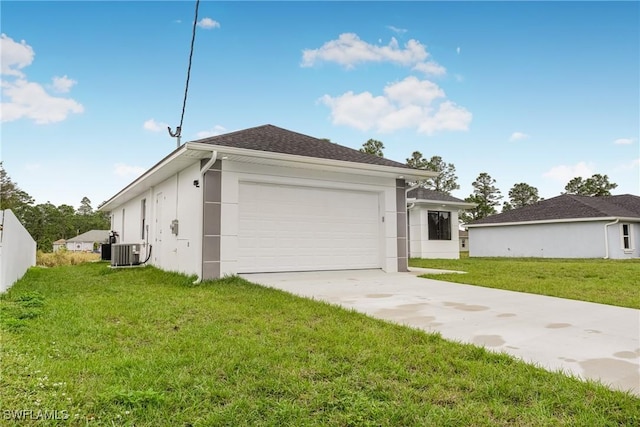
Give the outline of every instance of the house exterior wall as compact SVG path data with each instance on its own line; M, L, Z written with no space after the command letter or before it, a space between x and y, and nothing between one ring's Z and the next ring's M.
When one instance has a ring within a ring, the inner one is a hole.
M328 172L298 168L278 167L266 165L245 163L223 160L221 166L221 192L220 215L221 220L220 239L220 275L235 274L237 270L239 225L238 220L239 186L241 182L247 182L277 184L376 192L379 196L380 232L380 265L386 272L397 272L402 261L406 270L406 239L398 240L398 218L402 219L398 212L397 204L399 196L396 179ZM404 182L402 188L402 202L404 212ZM405 256L401 258L402 251L404 247ZM406 224L400 227L406 229Z
M24 275L28 268L36 264L36 243L11 210L0 210L0 225L2 225L0 232L0 292L4 292L9 288L19 279Z
M453 207L440 204L429 205L427 204L421 204L415 206L409 210L409 240L410 256L413 258L434 258L455 259L459 259L459 240L458 217L458 209ZM429 240L428 225L428 211L445 211L451 213L451 240Z
M640 250L639 246L640 242L640 221L635 222L629 221L620 221L616 224L607 226L609 251L609 258L614 259L621 259L640 258ZM624 248L623 235L623 224L628 224L630 227L630 242L631 246L628 250Z
M608 221L587 221L585 222L573 222L513 225L482 227L469 227L470 257L530 257L553 258L605 258L605 231L604 226ZM618 258L621 244L619 233L619 227L612 226L607 228L610 252L610 258Z
M142 244L140 257L142 261L151 253L149 263L165 270L193 274L200 274L199 263L202 239L200 232L199 210L202 198L201 188L195 187L194 180L200 180L199 161L194 163L173 176L123 204L112 209L112 229L119 234L118 243L138 243ZM143 239L142 214L142 202L145 198L145 228ZM178 227L177 234L172 233L171 227L173 220L177 220Z
M84 252L89 251L93 251L93 242L66 242L66 249L69 251Z
M238 208L240 183L246 182L373 192L378 194L380 222L379 227L379 241L380 267L387 272L407 271L407 249L404 180L295 168L222 160L218 160L201 178L200 171L203 162L198 161L140 195L111 209L112 229L119 234L118 243L142 243L141 260L145 259L151 249L151 257L149 263L165 270L200 275L206 280L237 273L238 257ZM146 222L148 229L142 239L141 200L146 198ZM178 219L178 235L172 233L171 222ZM193 180L199 180L199 187L194 187Z

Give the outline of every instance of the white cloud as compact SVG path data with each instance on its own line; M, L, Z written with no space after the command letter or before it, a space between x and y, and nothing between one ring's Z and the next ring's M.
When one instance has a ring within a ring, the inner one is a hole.
M197 26L201 28L206 29L220 28L220 23L210 18L206 17L197 22Z
M125 178L136 178L144 173L146 169L142 167L129 165L122 163L118 163L114 165L113 173L117 176Z
M69 92L71 88L78 82L72 79L70 79L65 74L62 78L57 76L53 77L53 83L52 85L54 90L59 93L65 93Z
M390 25L386 27L394 32L399 34L403 34L407 32L409 30L401 28L400 28Z
M514 141L518 141L530 138L530 135L527 134L522 132L513 132L510 137L509 140L513 142Z
M566 183L574 177L579 177L586 178L591 177L594 173L594 165L591 163L587 163L582 161L574 165L560 165L553 167L548 171L543 174L543 177L558 181L562 183Z
M36 124L45 124L57 122L65 120L70 113L83 113L84 107L75 100L68 98L56 97L49 95L41 85L20 78L13 82L4 81L0 82L0 86L2 90L3 98L9 102L2 102L0 112L1 122L8 122L24 118L28 118L34 120Z
M160 132L166 130L168 126L169 125L163 122L157 122L155 119L151 118L143 123L143 128L146 130L153 132Z
M403 106L414 104L429 106L436 99L445 97L444 91L436 84L427 80L420 80L412 75L403 80L385 87L384 91L390 101L394 101Z
M425 120L419 126L418 131L430 135L438 131L446 130L459 131L466 131L472 119L472 114L467 110L450 101L444 101L439 107L437 112L431 116L427 116Z
M375 96L369 92L364 92L357 94L350 91L336 97L325 95L318 100L331 109L331 116L333 124L350 126L363 131L374 129L380 132L388 132L400 129L408 129L413 128L422 133L430 134L442 130L467 130L473 115L465 109L448 100L444 100L446 96L443 90L434 83L411 76L401 81L389 84L384 89L384 95ZM440 99L444 101L438 105L434 102Z
M353 33L343 33L337 39L326 42L319 49L303 49L301 67L311 67L322 62L333 62L341 65L348 69L352 69L358 64L368 62L388 62L410 67L418 71L430 74L441 75L446 74L446 69L433 61L427 61L429 54L424 46L419 41L412 39L407 42L404 47L400 47L396 39L392 38L388 45L381 46L367 43Z
M427 75L441 76L446 74L446 68L432 61L426 61L428 62L423 62L416 64L413 68L413 70L419 71Z
M635 139L631 138L619 138L614 141L614 144L619 145L628 145L633 143Z
M196 137L200 139L218 135L225 133L227 129L220 125L215 125L212 130L207 130L201 131L196 133Z
M35 55L34 50L23 40L19 43L14 41L14 40L3 33L0 36L0 66L1 74L6 75L11 75L20 77L24 77L24 75L20 70L32 63Z
M458 46L456 49L456 53L459 55L461 52L461 48Z
M58 122L66 119L70 113L81 113L85 110L82 105L73 99L53 96L49 94L41 84L29 81L22 69L26 67L32 63L35 55L34 50L23 40L19 44L5 34L0 34L0 62L2 75L10 77L0 80L0 87L3 101L0 107L0 122L9 122L25 118L31 119L37 124L44 124ZM55 92L68 92L76 82L65 75L64 77L54 77L52 87Z
M41 164L39 163L28 163L26 164L25 165L25 169L29 172L34 172L40 169L41 168Z

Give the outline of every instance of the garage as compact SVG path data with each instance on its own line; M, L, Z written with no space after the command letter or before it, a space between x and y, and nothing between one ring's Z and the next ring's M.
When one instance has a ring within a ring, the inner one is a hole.
M380 193L360 191L251 182L239 182L238 215L238 273L381 268L381 218L379 206Z

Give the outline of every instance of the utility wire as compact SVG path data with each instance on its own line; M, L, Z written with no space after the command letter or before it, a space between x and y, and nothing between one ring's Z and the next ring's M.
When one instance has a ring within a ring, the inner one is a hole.
M195 11L195 15L193 23L192 36L189 57L187 73L183 103L180 121L180 123L175 132L172 132L170 127L168 127L168 131L171 137L177 138L177 147L181 146L180 145L180 141L187 100L190 77L195 40L198 15L199 4L200 0L196 0Z

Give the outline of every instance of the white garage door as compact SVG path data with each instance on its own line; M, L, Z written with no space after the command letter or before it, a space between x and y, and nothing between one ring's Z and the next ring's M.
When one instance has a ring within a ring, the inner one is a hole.
M239 224L238 273L255 272L299 271L380 268L380 219L377 193L346 191L333 189L250 183L239 183Z

